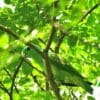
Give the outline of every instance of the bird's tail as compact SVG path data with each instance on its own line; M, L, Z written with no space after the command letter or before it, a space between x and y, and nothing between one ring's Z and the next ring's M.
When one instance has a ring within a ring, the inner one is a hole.
M91 87L92 83L85 81L84 84L84 89L91 94L93 94L93 88Z

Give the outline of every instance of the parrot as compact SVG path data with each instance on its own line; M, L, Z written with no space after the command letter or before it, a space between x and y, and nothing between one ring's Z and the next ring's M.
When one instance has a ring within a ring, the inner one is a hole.
M51 69L56 83L60 85L73 86L81 87L89 93L92 94L93 92L93 88L91 87L92 83L88 81L86 81L88 80L84 77L73 67L72 66L71 64L67 64L62 62L60 58L56 55L55 56L51 56L50 59Z

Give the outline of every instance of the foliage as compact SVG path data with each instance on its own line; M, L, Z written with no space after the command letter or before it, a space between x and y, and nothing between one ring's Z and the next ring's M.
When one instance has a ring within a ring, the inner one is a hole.
M99 25L100 27L100 1L98 0L46 0L44 3L44 0L4 0L5 5L0 10L0 99L9 100L7 99L14 100L31 99L35 98L35 100L52 100L56 98L59 100L62 98L66 100L66 98L70 99L77 98L77 99L81 98L83 99L87 92L79 87L60 86L60 96L59 94L59 90L52 73L51 67L51 63L49 62L49 58L54 59L50 56L54 53L56 57L58 54L60 58L64 59L64 63L69 63L78 71L91 82L93 83L93 86L100 86L100 82L98 79L100 76L100 51L99 53L100 47L100 33L99 35L100 30ZM93 99L93 96L88 96L89 100ZM76 92L80 94L80 96L76 96Z

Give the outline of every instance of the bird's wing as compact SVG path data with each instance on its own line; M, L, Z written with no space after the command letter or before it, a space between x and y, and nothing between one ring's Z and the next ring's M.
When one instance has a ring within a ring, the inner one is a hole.
M51 64L52 63L60 70L62 70L72 74L73 76L73 74L79 77L84 78L78 71L69 64L63 64L61 61L56 58L55 58L51 60Z

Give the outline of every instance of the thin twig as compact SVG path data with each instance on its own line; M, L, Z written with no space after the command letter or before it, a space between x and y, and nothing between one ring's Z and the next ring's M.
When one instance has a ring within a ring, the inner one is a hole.
M68 29L67 32L64 31L60 29L60 33L61 33L59 36L56 47L55 48L55 53L59 53L59 49L62 42L65 36L69 34L69 33L72 28L72 27Z
M40 38L37 39L46 46L46 43ZM55 51L51 48L48 48L53 52Z
M11 80L12 80L12 77L9 72L6 68L3 68L6 73L7 73ZM14 86L17 93L19 93L19 92L14 82Z
M0 88L10 96L10 94L8 90L0 80L0 86L1 84Z
M100 2L96 4L83 16L80 20L79 23L83 21L92 11L93 13L93 9L94 11L100 4Z
M12 82L10 90L10 100L13 100L13 89L15 80L21 66L23 62L23 59L21 57L19 64L18 64L16 69L12 78Z
M42 91L46 91L40 86L40 84L37 79L37 76L36 76L31 73L31 75L35 83L39 86Z
M23 58L24 62L25 62L31 67L43 75L46 76L44 72L42 71L41 71L35 67L25 58Z

